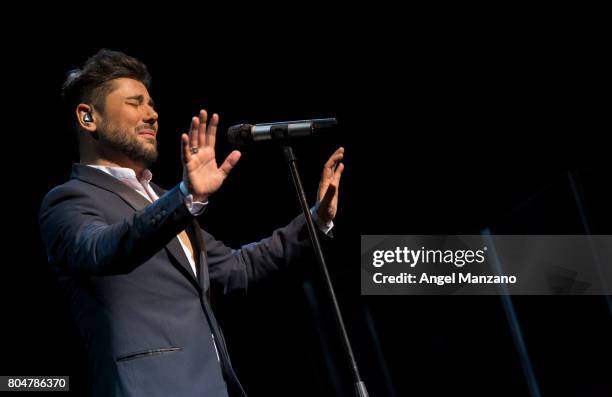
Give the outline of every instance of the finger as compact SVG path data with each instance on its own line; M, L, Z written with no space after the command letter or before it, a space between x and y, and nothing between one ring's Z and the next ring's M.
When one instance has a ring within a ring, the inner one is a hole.
M190 130L189 132L190 144L191 147L198 147L198 129L200 125L200 121L197 117L193 117L192 120Z
M239 160L241 156L241 152L237 150L233 150L227 157L223 163L220 168L225 175L226 176L227 176L237 163Z
M334 178L336 185L338 185L340 181L341 176L344 169L344 163L340 163L336 169L334 173Z
M333 167L327 166L327 164L326 164L323 169L322 173L321 182L326 181L333 177Z
M344 157L344 148L341 147L335 151L330 157L327 162L326 161L325 167L334 168L336 167L338 161L342 160Z
M329 160L325 163L323 171L323 178L333 178L337 169L339 163L344 157L344 153L342 152L338 152L338 151L332 155Z
M343 147L339 147L332 155L331 157L336 158L341 157L339 158L343 157L345 149Z
M185 133L181 135L181 150L182 158L184 163L191 161L190 140L189 136Z
M200 111L199 116L199 120L200 122L198 130L198 134L196 144L195 146L200 147L205 146L206 144L206 134L207 120L208 116L206 110L204 110L204 109Z
M323 206L327 207L332 201L336 193L337 189L336 185L330 184L324 194L322 199L320 200L320 204Z
M219 121L219 117L218 114L214 113L211 118L206 134L206 145L210 146L214 148L216 140L216 134Z
M330 168L335 166L337 162L343 158L344 157L344 153L342 152L335 152L328 160L325 164L325 167L329 167Z

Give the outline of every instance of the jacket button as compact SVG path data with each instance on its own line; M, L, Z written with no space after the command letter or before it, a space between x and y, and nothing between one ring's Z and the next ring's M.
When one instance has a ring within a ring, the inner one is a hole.
M161 213L162 216L164 216L168 213L167 212L166 210L162 210Z
M159 221L161 220L162 216L159 214L158 213L155 217L156 220Z

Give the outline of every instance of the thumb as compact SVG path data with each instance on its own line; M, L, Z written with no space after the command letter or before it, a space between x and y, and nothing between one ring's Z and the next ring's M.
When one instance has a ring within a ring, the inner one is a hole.
M223 163L220 168L223 173L227 176L237 163L241 157L241 152L237 150L233 150L227 157Z

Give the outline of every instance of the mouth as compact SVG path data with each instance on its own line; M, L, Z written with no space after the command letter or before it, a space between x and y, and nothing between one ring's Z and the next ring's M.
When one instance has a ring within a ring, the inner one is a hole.
M138 132L138 135L142 135L142 136L155 138L156 136L156 132L153 130L149 129L145 129Z

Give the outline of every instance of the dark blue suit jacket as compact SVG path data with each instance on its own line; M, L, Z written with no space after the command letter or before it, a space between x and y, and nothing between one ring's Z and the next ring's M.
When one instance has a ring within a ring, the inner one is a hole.
M207 292L211 285L225 293L237 289L246 289L249 284L288 264L299 256L302 250L310 246L303 215L298 216L288 225L275 231L270 237L237 250L229 248L201 229L186 207L178 186L166 193L159 189L160 199L151 204L138 193L106 173L80 164L74 164L70 181L51 190L43 200L40 213L41 232L50 263L56 272L86 346L91 364L94 396L188 397L197 396L227 396L228 388L240 396L241 388L229 361L226 346L207 299ZM194 247L199 252L198 277L195 277L176 235L186 228Z

